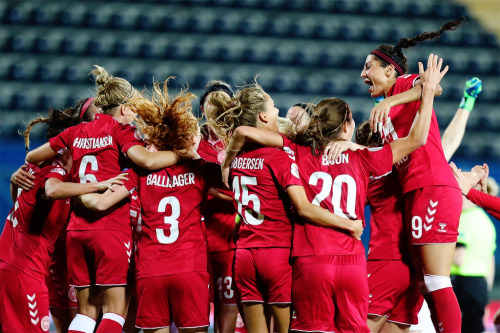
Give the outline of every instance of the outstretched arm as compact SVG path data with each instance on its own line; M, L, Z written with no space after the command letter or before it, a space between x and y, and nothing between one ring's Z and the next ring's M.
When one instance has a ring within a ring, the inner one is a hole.
M419 67L420 75L423 81L423 93L416 121L409 133L406 137L396 140L390 143L393 154L393 163L395 163L426 143L432 117L432 111L435 91L439 83L450 67L446 66L442 72L441 70L443 58L438 58L437 55L430 54L429 57L426 71L424 72L422 63L419 63Z
M442 137L442 146L446 160L449 161L460 145L463 138L468 120L476 99L482 90L482 84L481 80L475 77L466 81L464 90L464 94L458 109L450 123L447 127Z
M127 150L127 156L136 164L141 167L145 169L152 170L156 170L164 168L170 166L174 165L179 162L181 158L191 159L199 157L194 151L190 150L181 150L177 152L169 151L160 151L150 152L144 147L140 145L135 145Z
M329 211L313 204L308 200L303 186L288 186L287 192L291 200L299 215L313 224L324 227L333 227L343 229L349 231L352 237L359 240L363 231L362 220L351 220L337 216Z

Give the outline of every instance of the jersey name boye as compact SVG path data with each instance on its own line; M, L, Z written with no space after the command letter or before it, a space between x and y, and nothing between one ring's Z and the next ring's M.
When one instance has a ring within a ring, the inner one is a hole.
M442 185L458 188L458 184L444 156L437 119L433 109L432 118L427 143L399 161L395 164L404 193L420 188L435 185ZM391 142L400 138L407 136L416 118L420 104L420 101L410 103L396 106L391 108L387 124L383 128L382 138L387 142ZM419 76L414 74L409 74L398 77L395 84L389 89L388 97L404 92L412 88Z
M242 151L234 160L231 171L231 182L234 194L234 203L238 212L242 217L242 222L239 232L239 238L237 242L237 248L291 247L292 231L292 224L290 220L291 203L286 192L288 186L298 185L302 186L297 167L293 158L282 150L274 148L265 148L253 147L253 149Z
M208 246L210 252L222 252L231 250L237 248L232 236L235 222L236 212L232 201L220 199L209 194L207 195L207 203L203 213L204 221L206 228ZM197 151L201 158L211 163L220 164L223 160L225 152L223 143L219 140L215 142L210 142L206 137L201 140ZM232 192L225 192L232 197Z
M43 279L48 275L48 268L51 256L54 250L56 240L60 233L67 225L70 209L70 203L68 199L54 200L48 200L45 196L45 183L48 178L55 178L63 181L69 181L69 175L58 160L48 160L39 167L29 164L28 171L36 176L34 188L28 191L22 190L18 196L14 206L6 220L4 229L0 239L0 260L30 275Z
M345 151L338 160L340 162L344 161L347 163L323 163L323 155L313 155L310 148L294 144L284 136L284 148L294 151L300 173L308 198L312 203L327 209L337 215L351 219L360 219L364 221L364 208L369 180L387 175L392 169L392 151L389 145L379 148L372 148L355 151ZM295 223L292 256L330 255L347 254L364 254L364 248L361 242L355 239L346 231L338 229L320 227L309 223Z
M221 170L219 166L208 163L202 160L191 160L181 162L173 166L157 171L151 171L139 169L134 170L129 169L129 180L124 184L129 191L137 191L141 205L142 233L138 242L136 256L137 278L141 278L191 272L207 272L207 247L204 229L202 225L202 212L205 202L207 190L214 177L214 168ZM188 186L175 186L163 187L147 180L153 177L159 179L172 179L183 175L189 175L188 179L192 179L193 183Z
M135 145L144 145L143 141L135 134L135 127L120 123L111 116L103 114L97 114L94 121L77 125L66 130L49 141L51 147L55 152L64 149L70 149L73 159L73 166L71 172L72 181L82 183L103 181L116 176L130 163L126 158L126 154L129 148ZM106 212L94 212L76 205L72 212L68 230L93 230L100 229L130 232L130 223L122 218L129 215L128 203L125 199Z

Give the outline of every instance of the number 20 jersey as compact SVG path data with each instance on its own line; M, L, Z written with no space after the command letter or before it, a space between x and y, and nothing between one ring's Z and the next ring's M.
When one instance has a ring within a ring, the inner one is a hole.
M137 191L141 205L142 231L139 237L137 248L136 259L137 278L141 278L191 272L207 272L207 246L205 233L202 220L202 211L206 198L207 180L209 176L216 177L211 165L201 160L190 160L156 171L141 170L129 170L129 179L124 185L130 191ZM217 171L221 168L216 165Z
M126 161L125 154L131 146L145 144L135 134L135 127L120 123L111 116L103 114L97 114L94 121L71 127L49 141L52 149L57 152L63 149L69 149L72 155L73 163L71 174L73 182L94 182L103 181L116 176L124 169ZM130 224L123 217L129 215L129 207L127 201L122 201L106 211L101 213L91 211L79 206L74 205L68 230L93 230L100 229L130 232Z
M295 144L284 137L284 147L294 152L308 199L314 204L318 205L340 216L354 220L359 219L364 221L364 210L369 180L384 176L392 171L392 151L389 145L379 148L369 148L361 150L344 152L334 163L330 163L325 155L313 155L310 148ZM334 255L351 254L365 254L364 248L361 241L353 239L348 232L338 229L321 227L308 223L296 223L294 231L292 256Z

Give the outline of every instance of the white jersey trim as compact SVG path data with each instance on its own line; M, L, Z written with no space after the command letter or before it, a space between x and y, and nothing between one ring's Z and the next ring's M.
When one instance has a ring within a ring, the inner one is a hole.
M375 176L370 176L369 179L372 180L376 180L386 176L392 172L392 170L388 172L387 173L380 176L374 177Z
M410 326L412 325L416 325L417 324L412 324L401 322L391 320L387 319L388 322L390 322L398 324Z
M136 328L143 329L154 329L169 328L170 326L171 325L166 326L156 327L143 327L135 325Z

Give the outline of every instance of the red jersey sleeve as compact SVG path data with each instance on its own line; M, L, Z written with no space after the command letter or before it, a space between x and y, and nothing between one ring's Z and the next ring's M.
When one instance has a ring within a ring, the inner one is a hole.
M116 138L117 144L121 151L126 155L128 150L133 146L138 145L144 146L144 142L136 133L136 128L130 125L123 125L119 130L114 137Z
M472 202L485 209L489 213L497 219L500 220L500 197L496 197L482 192L475 189L471 188L469 192L466 197Z
M47 180L50 178L54 178L58 179L63 182L68 181L69 181L69 174L59 161L55 161L52 163L52 167L48 173L44 175L44 179Z
M63 149L69 148L71 145L72 140L75 127L71 127L54 137L50 139L49 138L49 143L52 150L58 153Z
M269 167L273 173L281 187L286 190L286 187L296 185L303 186L300 176L298 167L295 161L295 157L288 154L285 151L277 150L275 156L268 163Z
M393 157L392 150L389 144L387 144L382 147L371 148L367 148L360 151L361 160L365 168L368 172L371 179L376 179L384 176L388 174L392 171L393 161Z
M401 76L397 78L396 82L393 87L392 93L389 93L390 96L404 92L414 87L415 86L415 82L420 78L420 76L416 74L407 74Z
M130 193L137 189L138 183L138 176L136 172L136 171L131 168L125 170L123 171L128 173L128 180L124 182L124 185Z

